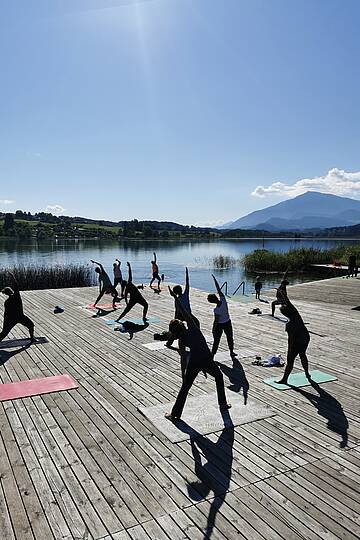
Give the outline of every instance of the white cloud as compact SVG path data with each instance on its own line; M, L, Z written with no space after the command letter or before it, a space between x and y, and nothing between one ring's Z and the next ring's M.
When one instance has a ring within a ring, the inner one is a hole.
M56 204L54 205L48 205L45 210L47 212L57 215L61 214L67 210L61 206L62 205Z
M14 200L4 199L0 199L0 204L3 205L10 205L14 204L15 201Z
M292 184L289 184L277 181L266 187L260 185L252 192L252 196L263 197L274 195L282 197L294 197L308 191L317 191L336 195L356 198L360 198L360 172L347 172L338 168L334 168L328 171L326 175L312 178L302 179Z

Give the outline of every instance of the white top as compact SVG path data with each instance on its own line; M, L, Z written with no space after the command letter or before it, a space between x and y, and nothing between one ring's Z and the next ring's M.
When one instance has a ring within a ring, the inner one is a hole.
M217 322L221 324L227 323L230 319L228 308L228 305L225 296L221 296L220 298L221 302L214 310L214 314L217 318Z

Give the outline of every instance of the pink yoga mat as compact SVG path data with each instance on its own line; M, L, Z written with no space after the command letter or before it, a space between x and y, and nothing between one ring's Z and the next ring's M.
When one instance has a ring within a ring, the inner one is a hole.
M14 400L16 399L34 396L49 393L56 392L78 388L78 385L74 379L68 374L63 375L48 377L5 384L0 384L0 401Z
M86 306L85 305L86 309L93 310L95 310L96 311L100 309L101 310L111 310L113 309L113 305L111 304L104 304L98 305L94 307L94 305L92 304L90 304Z

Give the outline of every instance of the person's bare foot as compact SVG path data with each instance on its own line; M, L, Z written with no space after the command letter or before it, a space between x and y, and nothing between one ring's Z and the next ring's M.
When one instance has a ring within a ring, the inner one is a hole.
M228 403L226 403L226 404L220 407L220 411L222 412L228 410L232 407L232 405Z
M289 385L288 384L288 383L287 379L282 379L278 381L273 381L277 384Z

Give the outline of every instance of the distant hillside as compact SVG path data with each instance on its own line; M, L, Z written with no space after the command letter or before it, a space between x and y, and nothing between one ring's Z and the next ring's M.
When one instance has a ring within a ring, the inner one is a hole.
M279 231L301 231L307 229L320 229L345 226L350 226L360 223L360 201L338 196L316 192L307 192L294 198L277 204L264 209L253 212L233 222L222 227L229 229L250 229L267 230L272 232Z

